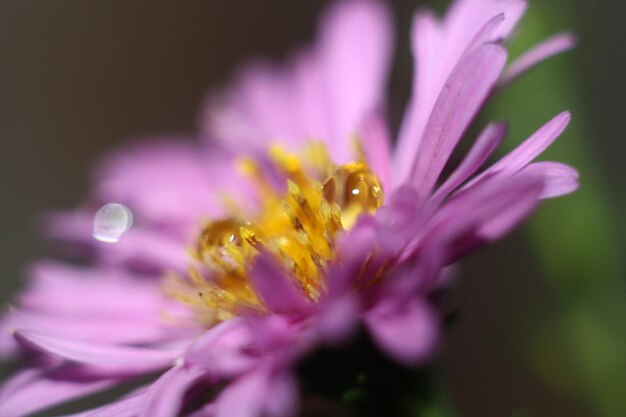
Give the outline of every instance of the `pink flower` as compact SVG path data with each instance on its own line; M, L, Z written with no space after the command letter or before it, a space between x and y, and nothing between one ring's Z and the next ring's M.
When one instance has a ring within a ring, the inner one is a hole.
M7 381L0 392L0 415L18 417L109 388L137 376L168 369L153 383L83 416L177 416L190 396L222 385L223 389L191 416L288 416L297 410L298 391L292 369L298 360L322 344L340 344L359 326L365 327L376 344L397 362L413 367L428 359L435 349L440 325L427 294L442 281L442 269L467 253L506 234L532 212L543 199L569 193L578 187L576 170L557 162L532 162L568 126L569 113L559 114L493 166L477 173L505 136L504 123L487 125L461 163L444 180L441 176L451 154L489 95L543 59L573 46L568 34L552 38L505 68L508 53L503 45L527 6L524 0L457 0L442 20L427 11L416 12L411 38L415 62L414 89L394 148L384 116L385 86L392 42L390 15L381 1L339 1L323 18L317 43L279 67L264 63L249 64L230 87L210 97L202 116L202 141L194 143L173 139L134 145L109 156L98 169L89 202L76 212L51 215L48 233L70 244L72 254L88 257L89 267L47 260L32 267L29 283L3 321L0 351L5 356L28 354L30 364ZM112 200L130 207L136 222L117 244L100 243L90 236L95 209Z

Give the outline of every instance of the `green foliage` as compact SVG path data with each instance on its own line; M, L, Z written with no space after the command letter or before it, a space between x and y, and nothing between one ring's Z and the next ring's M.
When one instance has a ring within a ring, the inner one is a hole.
M588 52L580 49L545 64L496 96L490 107L490 118L510 120L511 124L508 146L514 146L552 116L565 109L571 109L574 118L570 127L543 158L566 162L576 167L581 175L581 188L576 194L547 203L531 221L528 235L554 302L552 317L535 324L536 333L531 343L533 347L528 354L531 367L546 382L589 404L599 416L626 416L625 397L622 393L626 376L626 334L623 323L626 312L623 261L620 256L621 240L615 207L605 181L603 168L594 148L595 135L586 118L586 110L577 81L577 68ZM571 3L562 1L532 2L512 51L513 56L557 30L572 27L572 18L566 14Z

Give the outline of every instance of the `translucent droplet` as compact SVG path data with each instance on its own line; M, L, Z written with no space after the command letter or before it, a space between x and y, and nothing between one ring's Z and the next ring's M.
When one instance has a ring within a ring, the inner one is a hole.
M121 204L115 203L109 203L100 208L95 214L94 219L92 236L99 241L110 243L115 243L119 241L122 236L131 226L133 221L133 217L129 208Z
M323 186L322 191L325 199L330 203L335 203L341 210L341 220L343 228L350 228L362 213L368 213L372 214L384 203L384 197L380 183L377 177L365 163L361 162L357 162L341 166L332 176L327 179Z
M343 209L354 209L360 212L365 212L374 213L383 203L383 193L378 179L368 166L361 162L357 162L342 166L324 183L323 190L324 196L328 202L333 202L337 204Z

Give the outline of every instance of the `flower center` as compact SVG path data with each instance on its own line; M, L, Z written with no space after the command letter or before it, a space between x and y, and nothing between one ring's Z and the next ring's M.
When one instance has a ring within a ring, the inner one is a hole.
M271 166L286 184L286 190L273 186L261 166L253 160L244 160L241 165L246 175L252 179L261 199L260 210L252 216L235 216L211 222L204 227L192 253L196 262L190 269L188 277L171 280L168 292L179 300L196 308L202 321L208 324L227 319L246 311L266 312L263 303L256 294L249 279L250 264L261 249L274 256L291 275L294 285L314 302L326 291L326 271L327 264L337 258L335 239L338 233L352 227L360 215L366 213L372 214L383 204L384 196L379 180L364 160L338 166L332 163L324 146L315 144L309 147L303 159L273 147L270 153Z

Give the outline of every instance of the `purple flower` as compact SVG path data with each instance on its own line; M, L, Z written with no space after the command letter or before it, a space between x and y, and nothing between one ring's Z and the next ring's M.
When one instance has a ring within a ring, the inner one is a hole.
M403 365L416 367L435 351L440 324L427 294L445 281L444 267L482 245L498 239L522 221L545 199L572 192L578 186L576 170L556 162L532 161L566 129L570 114L559 114L497 163L477 173L506 135L504 123L487 125L463 160L445 179L441 174L461 138L489 95L544 59L573 46L570 35L560 35L540 45L505 68L507 56L503 43L525 11L524 0L457 0L442 20L427 11L416 12L411 37L415 60L413 92L394 148L384 116L385 86L392 42L390 15L381 1L339 1L323 18L317 43L279 67L259 61L244 68L231 86L210 96L202 115L202 140L192 144L172 138L134 145L108 156L96 171L93 193L85 206L74 212L53 214L49 220L48 235L66 242L72 253L90 261L87 267L50 260L38 263L30 271L28 285L1 323L0 353L7 357L27 355L29 365L16 373L0 390L0 416L19 417L112 387L141 375L166 370L155 382L82 416L178 416L191 396L223 387L192 416L288 416L297 411L298 391L292 369L298 360L322 344L342 344L361 325L384 352ZM93 217L98 207L113 201L132 209L134 224L116 244L102 243L92 238Z

